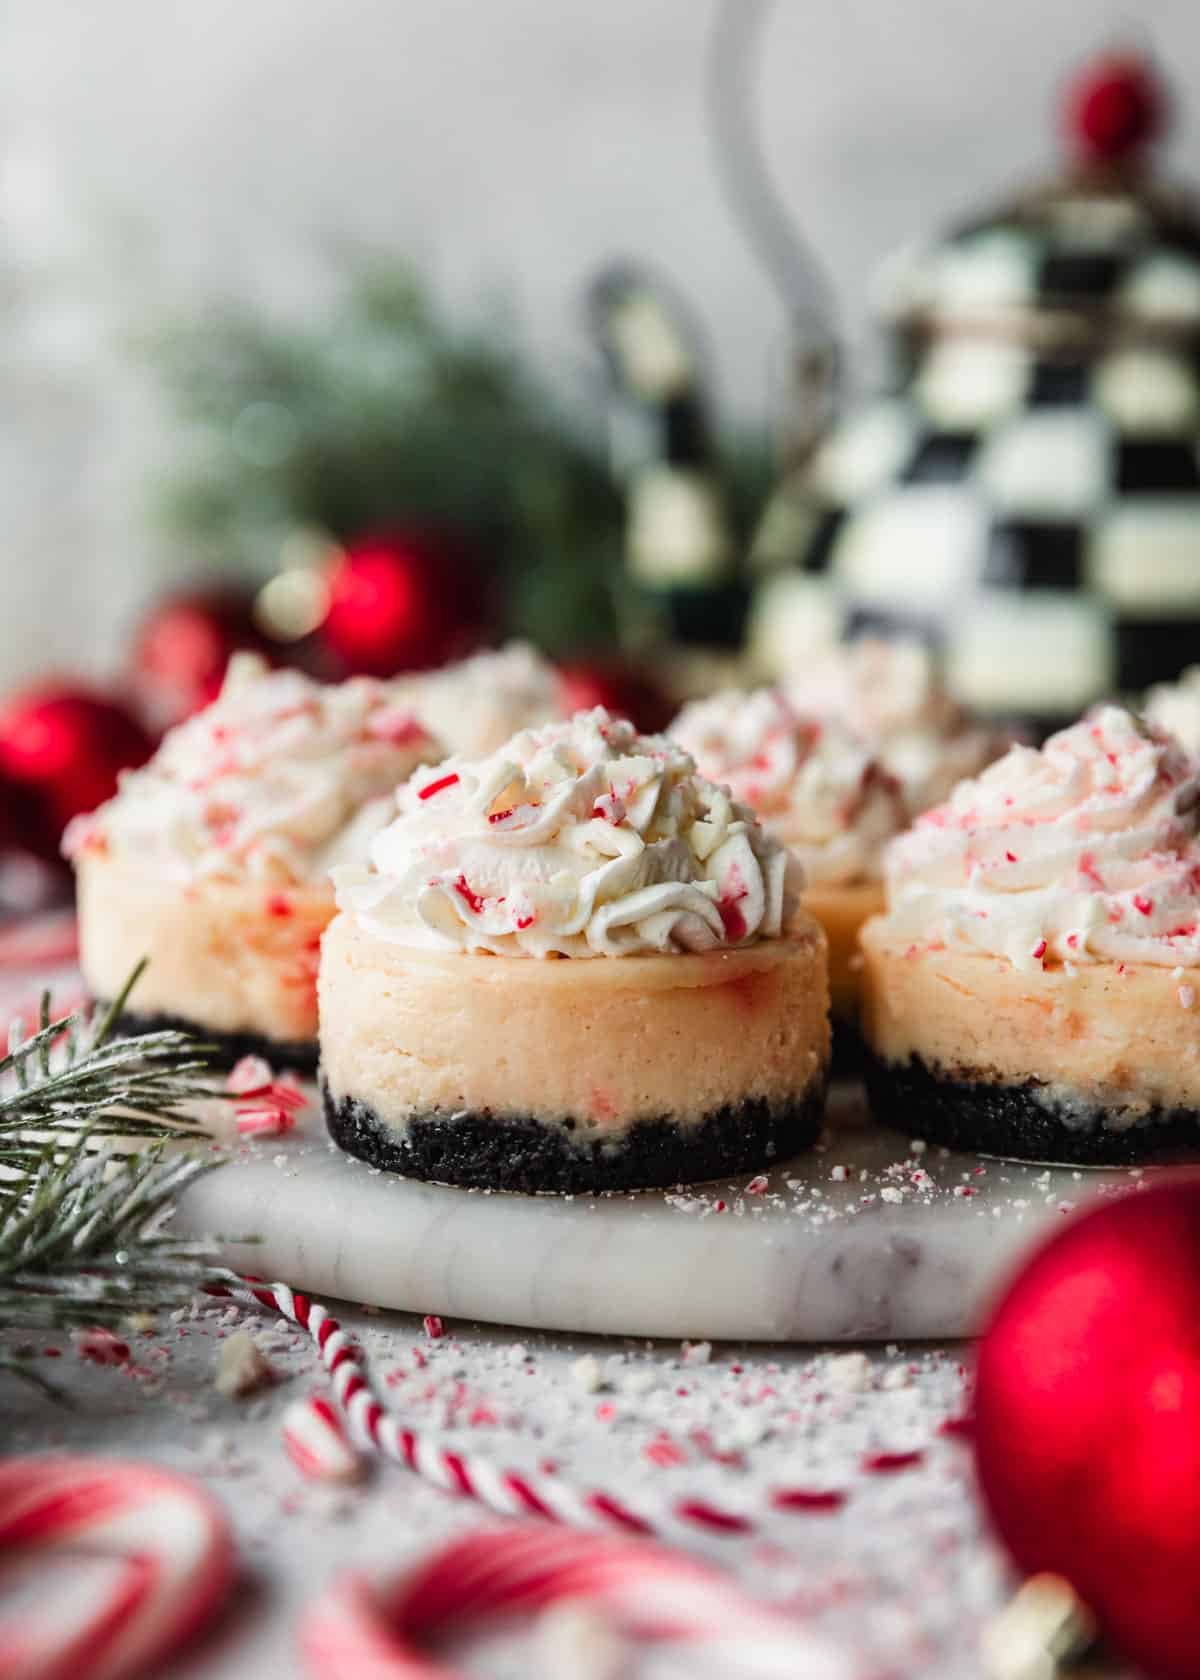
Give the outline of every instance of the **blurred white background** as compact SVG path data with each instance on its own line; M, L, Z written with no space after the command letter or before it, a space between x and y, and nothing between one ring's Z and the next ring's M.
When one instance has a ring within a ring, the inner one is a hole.
M623 253L651 260L684 284L714 342L721 402L751 421L766 418L772 369L785 345L783 309L730 221L714 175L701 97L708 0L647 0L603 7L577 0L214 0L188 7L156 0L6 0L0 56L0 484L4 603L0 619L0 680L48 668L105 669L137 603L171 577L170 559L144 524L144 484L161 435L114 347L114 336L161 312L194 309L215 293L244 292L280 309L304 311L320 300L323 245L347 233L411 252L447 296L466 305L495 292L511 295L526 333L567 384L586 353L578 323L581 287L599 262ZM763 132L782 191L832 277L848 342L862 346L872 272L899 241L972 209L1055 160L1054 95L1064 73L1118 31L1152 46L1176 87L1178 112L1169 155L1176 172L1200 177L1200 11L1194 1L1016 0L841 0L836 6L782 0L770 22L760 96Z

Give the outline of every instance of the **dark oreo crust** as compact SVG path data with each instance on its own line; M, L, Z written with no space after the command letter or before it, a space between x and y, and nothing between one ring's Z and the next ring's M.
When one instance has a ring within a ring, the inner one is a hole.
M114 1028L116 1036L135 1037L149 1033L170 1030L189 1033L213 1049L209 1058L215 1066L230 1067L246 1055L260 1056L278 1070L286 1069L310 1076L315 1075L318 1061L317 1041L276 1040L265 1035L248 1032L221 1032L202 1023L166 1013L141 1014L125 1010L117 1018Z
M830 1075L834 1081L846 1081L862 1079L867 1052L857 1019L834 1015L831 1018L831 1033L832 1045Z
M974 1079L969 1072L932 1067L915 1054L903 1063L885 1062L865 1050L863 1068L871 1114L877 1123L954 1149L1044 1163L1098 1166L1142 1163L1160 1159L1195 1158L1200 1151L1200 1111L1154 1108L1124 1130L1105 1125L1113 1111L1099 1104L1082 1118L1079 1106L1059 1107L1039 1096L1039 1082L1031 1078L1017 1084Z
M493 1118L483 1111L452 1118L435 1113L411 1120L402 1134L392 1133L369 1106L351 1097L335 1101L322 1083L325 1118L331 1136L342 1149L378 1168L415 1178L460 1186L523 1192L587 1192L665 1187L740 1174L776 1164L811 1146L821 1133L827 1084L823 1073L794 1102L777 1107L760 1098L724 1106L687 1128L667 1119L639 1120L613 1146L581 1135L572 1122L549 1125L528 1117Z

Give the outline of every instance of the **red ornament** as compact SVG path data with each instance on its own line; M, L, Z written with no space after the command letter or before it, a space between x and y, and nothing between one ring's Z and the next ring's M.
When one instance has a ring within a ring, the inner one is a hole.
M130 684L143 713L156 729L163 730L189 716L217 697L231 654L249 649L269 657L273 648L253 619L254 594L234 589L189 592L171 597L154 607L136 632L131 657Z
M559 705L565 715L602 706L615 716L626 717L642 731L653 732L665 729L677 708L648 674L621 658L601 656L564 661L558 665Z
M1128 158L1157 138L1165 126L1168 100L1162 83L1145 57L1116 53L1099 58L1084 68L1068 90L1065 116L1068 136L1074 147L1090 160L1111 163Z
M975 1436L981 1486L998 1531L1024 1572L1055 1572L1071 1583L1116 1649L1157 1680L1194 1680L1200 1648L1200 1177L1189 1174L1102 1204L1060 1230L1031 1260L997 1307L978 1353Z
M465 653L478 642L489 621L482 581L464 549L446 534L419 532L377 537L352 547L336 562L328 578L329 606L319 635L347 672L389 677L401 671L433 667Z
M0 708L0 778L5 778L23 805L22 839L27 848L48 859L56 859L63 830L72 816L92 810L115 792L119 770L146 762L154 744L137 720L121 704L93 693L60 686L46 686L14 697Z

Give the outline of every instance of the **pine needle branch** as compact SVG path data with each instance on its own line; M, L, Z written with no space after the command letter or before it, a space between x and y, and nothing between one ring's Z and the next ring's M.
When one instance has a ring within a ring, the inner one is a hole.
M39 1027L26 1037L19 1022L10 1030L8 1054L0 1060L0 1328L39 1330L115 1324L128 1314L184 1305L213 1267L214 1245L176 1237L168 1228L177 1197L192 1181L221 1163L212 1150L181 1149L180 1142L207 1139L193 1105L227 1095L221 1085L206 1080L205 1047L183 1032L162 1032L127 1040L113 1038L113 1028L140 968L104 1014L90 1018L81 1012L53 1017L48 994L42 1000ZM1 1367L33 1379L17 1360Z
M88 1139L81 1138L76 1150L38 1174L19 1212L0 1223L0 1325L30 1330L111 1324L134 1312L160 1310L186 1303L213 1266L214 1248L209 1242L180 1239L164 1230L181 1190L219 1163L193 1154L166 1154L161 1143L121 1157L87 1147Z
M113 1026L145 964L137 968L117 999L98 1019L88 1019L81 1011L52 1019L49 994L42 996L39 1029L26 1038L20 1021L10 1029L8 1054L0 1059L0 1151L13 1147L18 1158L29 1153L29 1133L51 1130L63 1136L84 1131L104 1135L146 1139L186 1133L203 1135L188 1105L221 1094L201 1078L208 1069L204 1046L182 1032L166 1031L131 1039L113 1038Z

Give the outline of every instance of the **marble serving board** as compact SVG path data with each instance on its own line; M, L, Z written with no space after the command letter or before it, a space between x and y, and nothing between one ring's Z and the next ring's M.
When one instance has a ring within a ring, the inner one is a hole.
M870 1127L852 1087L831 1102L829 1131L820 1147L764 1175L669 1192L563 1197L469 1191L400 1179L347 1157L327 1141L316 1106L286 1139L238 1146L233 1161L189 1188L177 1216L184 1231L218 1235L228 1265L322 1295L380 1307L537 1329L625 1336L799 1342L941 1339L967 1335L977 1328L989 1299L1027 1247L1085 1199L1132 1187L1144 1174L1015 1165L939 1149Z

